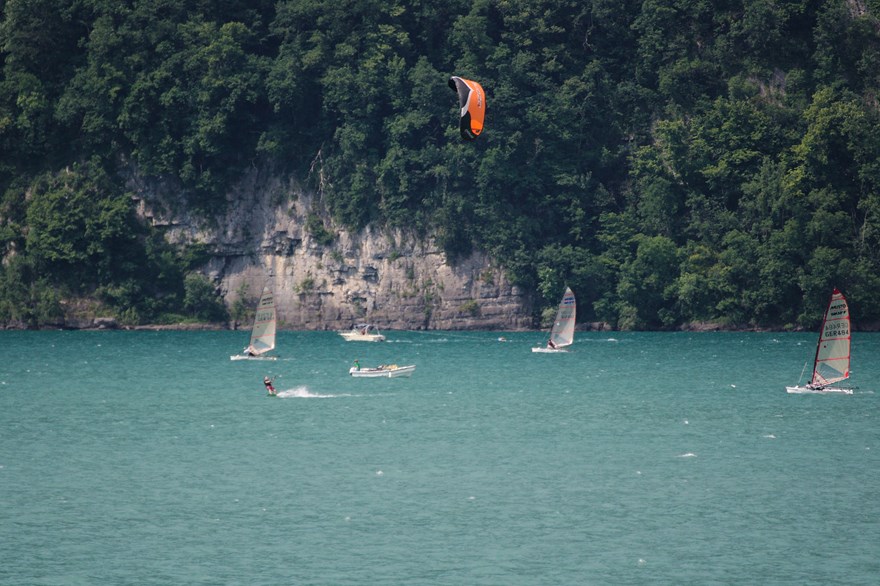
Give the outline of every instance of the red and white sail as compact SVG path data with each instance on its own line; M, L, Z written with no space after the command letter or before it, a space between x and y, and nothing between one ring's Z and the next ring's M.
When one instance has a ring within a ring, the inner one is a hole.
M816 386L826 386L847 379L850 375L850 353L851 339L850 318L847 302L843 294L835 288L824 316L815 359L811 385Z

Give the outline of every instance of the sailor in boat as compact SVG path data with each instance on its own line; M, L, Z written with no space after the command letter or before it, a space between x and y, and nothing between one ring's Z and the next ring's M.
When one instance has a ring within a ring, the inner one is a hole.
M552 339L551 338L548 342L547 347L551 349L555 349L557 348L555 343L554 343Z
M359 361L359 359L355 359L354 364L356 368L356 370L360 371L361 369Z
M269 395L276 395L276 391L274 388L272 382L273 384L274 379L271 379L267 376L265 376L263 381Z

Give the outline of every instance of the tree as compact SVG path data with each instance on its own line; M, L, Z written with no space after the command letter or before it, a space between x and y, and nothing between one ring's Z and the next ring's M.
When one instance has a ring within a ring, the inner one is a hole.
M117 191L102 168L93 162L50 176L44 176L34 187L27 211L28 230L26 240L27 253L41 273L53 273L56 279L77 291L87 291L104 281L137 273L141 260L133 251L137 248L136 239L139 230L134 220L129 196Z
M185 286L184 309L192 316L201 321L213 322L224 321L228 316L226 309L219 297L213 284L203 275L192 273L185 277Z
M636 239L637 247L635 257L623 265L621 277L617 288L622 304L620 309L621 319L620 326L625 329L651 329L659 327L668 327L674 324L677 318L675 307L676 294L675 287L676 281L679 276L679 252L674 242L663 236L646 237L639 235Z

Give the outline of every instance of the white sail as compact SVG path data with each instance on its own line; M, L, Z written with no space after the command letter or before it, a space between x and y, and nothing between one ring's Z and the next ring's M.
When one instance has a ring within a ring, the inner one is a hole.
M850 319L847 302L842 293L835 288L823 318L810 382L804 386L786 386L787 392L797 394L820 393L837 393L849 395L853 393L852 388L831 386L850 377L851 334Z
M576 312L576 303L575 296L570 288L566 288L565 293L559 305L554 325L551 331L550 339L557 349L573 344L575 326Z
M811 385L818 387L823 387L847 379L850 373L850 350L851 342L850 319L847 302L843 294L835 288L824 316L815 359Z
M247 350L251 355L260 355L275 349L276 329L276 313L274 301L274 296L271 290L266 286L261 297L257 308L249 346Z

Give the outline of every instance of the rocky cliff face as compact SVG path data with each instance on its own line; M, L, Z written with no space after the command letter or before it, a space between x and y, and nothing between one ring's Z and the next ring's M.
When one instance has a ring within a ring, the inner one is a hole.
M253 304L267 281L274 288L280 327L295 329L346 329L356 322L366 321L387 329L526 329L534 326L529 298L506 279L503 268L479 251L452 266L431 238L422 240L401 230L368 229L355 234L332 226L320 203L289 180L253 172L230 194L228 210L207 221L182 211L170 212L160 189L132 179L131 186L139 200L139 213L155 226L165 230L167 239L179 243L207 243L213 255L203 272L216 282L228 305L241 296ZM329 245L306 228L310 215L321 219L333 238Z

